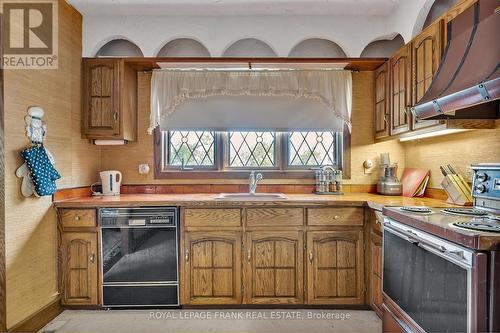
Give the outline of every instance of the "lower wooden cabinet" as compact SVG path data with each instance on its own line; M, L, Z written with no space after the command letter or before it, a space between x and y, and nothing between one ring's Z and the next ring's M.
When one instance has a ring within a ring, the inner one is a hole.
M63 232L61 236L61 265L62 303L66 305L96 305L99 303L98 298L98 263L97 256L98 252L97 239L97 232Z
M376 313L381 317L383 313L382 306L383 301L382 296L382 237L372 231L371 236L371 246L370 244L371 252L371 261L370 284L370 304Z
M211 232L201 231L199 232L186 232L184 237L183 276L181 283L183 290L183 303L188 304L238 304L242 302L241 289L241 247L242 241L240 232Z
M312 231L307 233L307 304L364 304L364 286L363 267L364 263L363 244L363 231Z
M299 231L271 231L253 232L246 233L245 251L243 260L244 274L244 302L247 304L298 304L303 303L304 288L303 279L303 232Z

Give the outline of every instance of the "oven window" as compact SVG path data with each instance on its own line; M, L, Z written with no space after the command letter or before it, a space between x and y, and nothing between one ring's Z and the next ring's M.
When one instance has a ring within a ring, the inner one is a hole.
M176 234L175 229L169 228L102 228L103 275L103 283L109 283L130 282L134 283L149 282L173 282L177 281L177 259Z
M384 231L384 258L383 281L383 291L426 332L467 332L467 270L456 265L438 256L387 231Z

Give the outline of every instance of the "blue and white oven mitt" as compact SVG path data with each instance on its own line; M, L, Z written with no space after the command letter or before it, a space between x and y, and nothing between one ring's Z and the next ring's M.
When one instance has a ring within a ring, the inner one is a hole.
M54 194L57 189L55 181L61 177L55 168L48 153L43 145L39 144L40 145L34 145L22 151L21 156L25 162L29 171L32 182L33 182L35 194L38 196L46 196Z

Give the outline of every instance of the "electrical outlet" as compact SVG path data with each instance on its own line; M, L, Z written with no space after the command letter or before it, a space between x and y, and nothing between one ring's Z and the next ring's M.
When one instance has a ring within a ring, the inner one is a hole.
M141 164L138 166L138 170L139 174L144 175L148 174L150 171L150 169L149 164Z

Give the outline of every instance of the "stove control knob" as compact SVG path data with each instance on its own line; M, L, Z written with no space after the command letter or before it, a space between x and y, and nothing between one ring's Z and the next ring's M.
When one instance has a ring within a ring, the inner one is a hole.
M486 189L485 185L481 184L479 184L475 186L475 192L478 193L483 193L487 190Z
M487 174L483 172L479 172L478 174L477 172L476 178L478 181L483 182L487 180Z

